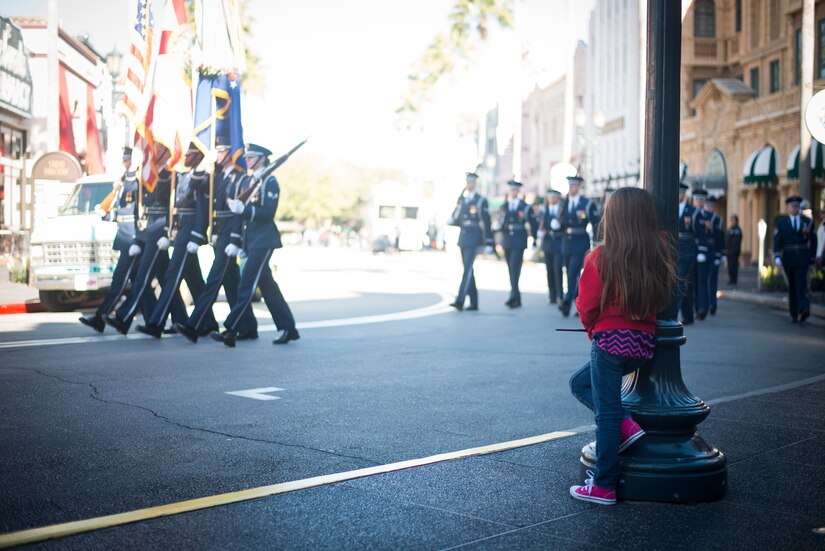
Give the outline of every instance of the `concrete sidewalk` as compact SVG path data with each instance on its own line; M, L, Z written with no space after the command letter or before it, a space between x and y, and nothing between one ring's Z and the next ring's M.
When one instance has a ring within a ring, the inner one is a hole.
M9 271L5 262L0 262L0 314L9 313L24 313L34 311L43 311L39 301L39 293L36 289L25 284L9 282Z

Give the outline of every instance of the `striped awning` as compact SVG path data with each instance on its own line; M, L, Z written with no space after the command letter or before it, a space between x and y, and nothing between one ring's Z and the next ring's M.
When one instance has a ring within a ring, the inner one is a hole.
M815 178L825 176L825 152L822 144L816 140L812 140L810 157L813 176ZM800 145L797 145L790 154L787 164L787 177L794 180L799 178L799 167Z
M766 146L755 151L749 156L744 164L743 170L744 184L774 184L778 182L777 173L777 154L775 149L771 146Z

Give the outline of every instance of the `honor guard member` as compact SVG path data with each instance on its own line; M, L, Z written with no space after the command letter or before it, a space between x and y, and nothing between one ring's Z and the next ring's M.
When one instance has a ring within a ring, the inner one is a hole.
M193 343L197 343L199 336L208 335L213 317L212 306L217 298L219 291L222 285L230 308L236 305L238 298L238 286L240 282L240 271L237 260L242 244L242 219L228 209L227 201L234 198L250 184L250 178L235 170L227 146L219 144L217 148L217 155L209 153L194 177L204 179L208 187L209 174L214 173L213 216L210 241L214 249L214 260L210 269L203 292L196 301L194 309L186 322L173 324L173 329ZM257 322L251 309L248 309L241 318L237 329L236 340L257 339ZM197 210L195 225L199 227L208 225L209 212Z
M787 277L788 285L790 315L792 323L803 322L810 316L810 299L807 286L807 275L817 251L817 237L814 231L812 220L806 216L800 214L800 205L802 198L798 196L791 196L785 201L788 206L788 216L777 220L774 235L774 246L775 264L783 268Z
M460 227L460 232L458 242L461 251L463 266L463 273L457 297L450 305L460 311L464 309L465 298L469 296L470 304L467 310L478 310L478 294L473 271L473 264L479 247L485 246L485 251L492 252L494 243L487 199L475 191L478 175L469 171L466 175L466 183L464 192L460 195L453 213L449 219L448 224Z
M568 285L568 289L559 308L564 316L569 316L571 304L577 296L579 279L585 256L591 247L591 238L587 231L588 224L595 229L599 222L598 210L594 202L579 193L584 180L578 176L568 176L569 190L567 198L562 202L561 213L559 220L564 234L562 245L563 264L566 269Z
M704 189L695 189L692 194L693 205L696 210L695 224L694 229L696 237L695 298L695 307L697 319L702 320L706 318L710 304L709 289L709 281L710 267L713 261L712 238L712 213L708 213L705 209L705 205L708 194Z
M528 241L528 223L532 234L536 234L536 223L533 218L532 209L519 195L522 185L519 181L510 180L508 184L508 194L499 216L499 227L501 234L501 241L508 267L511 290L505 305L511 308L521 307L521 297L518 285L523 262L523 257Z
M715 212L716 199L709 195L705 203L705 213L710 215L710 232L708 241L709 249L708 280L708 297L709 311L710 315L715 315L717 307L718 274L721 263L721 259L724 254L724 231L722 219Z
M116 222L118 226L112 248L120 253L113 274L110 288L99 307L93 315L81 317L79 321L99 332L103 332L106 324L104 320L124 293L129 280L134 280L141 255L129 256L129 249L135 234L135 223L134 202L137 197L137 180L135 171L131 171L132 148L124 147L122 156L124 171L117 189L112 192L111 201L101 213L104 220ZM141 304L141 309L145 315L152 310L155 304L155 294L148 293Z
M260 287L262 296L276 326L282 333L277 339L273 340L273 344L284 344L300 338L293 315L278 285L274 280L269 263L273 250L282 247L280 235L274 220L279 202L280 188L274 174L268 174L256 192L254 189L248 200L230 199L227 204L232 212L241 216L245 224L243 248L247 256L238 291L238 299L224 323L226 330L222 333L211 333L212 338L234 348L238 323L244 313L251 310L251 301L256 289ZM262 167L272 151L250 143L248 155L250 172Z
M562 257L561 250L563 234L559 220L561 193L551 188L547 191L545 204L539 213L540 219L537 235L541 242L541 248L543 252L546 269L550 304L558 304L563 295L562 282Z
M127 333L136 313L138 304L146 294L152 294L151 282L155 278L161 280L169 263L168 248L166 244L169 221L169 203L172 174L166 167L159 172L154 189L150 191L144 187L142 192L145 215L145 228L141 228L141 219L137 219L138 229L130 249L130 255L134 252L142 255L135 280L128 298L116 311L115 316L106 317L106 323L113 327L123 335ZM186 318L186 310L177 288L175 288L171 306L174 321L178 321ZM169 157L168 149L163 148L164 153L157 155L159 166L164 166ZM140 216L136 202L136 216ZM144 317L149 316L151 312L144 312Z
M206 229L208 217L208 176L201 171L196 177L191 171L177 172L175 186L175 206L169 238L160 238L165 241L159 248L173 246L173 252L164 276L161 294L145 325L138 325L137 330L159 339L162 335L173 299L183 278L196 304L205 287L196 251L206 242ZM202 152L191 144L184 158L184 166L192 170L205 158ZM207 314L205 332L217 330L218 325L210 310Z
M694 307L693 300L695 281L694 276L697 251L696 234L695 230L699 213L689 202L685 196L689 187L686 183L679 183L678 223L678 301L683 325L689 325L694 323Z
M736 285L738 281L739 258L741 253L741 245L743 234L739 224L739 220L738 215L734 214L729 217L729 226L726 233L725 244L725 248L726 252L729 278L728 285Z

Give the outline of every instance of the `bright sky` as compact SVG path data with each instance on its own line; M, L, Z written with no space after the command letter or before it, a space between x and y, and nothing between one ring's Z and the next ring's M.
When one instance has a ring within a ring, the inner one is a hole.
M261 57L267 83L264 98L246 96L243 108L245 138L271 147L276 152L284 150L307 135L313 136L307 147L319 154L341 158L363 166L409 166L411 155L418 159L422 153L410 151L417 139L396 133L394 111L405 88L408 72L437 32L448 30L448 15L455 0L249 0L255 22L250 46ZM525 90L537 75L544 85L563 74L578 39L587 40L587 20L595 0L515 0L521 3L520 20L523 42L530 53ZM92 43L103 55L114 47L123 52L128 47L129 13L132 3L125 0L59 0L61 24L72 34L88 33ZM463 106L483 112L492 108L511 85L517 40L511 31L494 33L470 74L453 79L467 97ZM47 0L0 0L0 14L46 16ZM438 135L417 136L418 142L447 143L455 138L446 126L434 130Z

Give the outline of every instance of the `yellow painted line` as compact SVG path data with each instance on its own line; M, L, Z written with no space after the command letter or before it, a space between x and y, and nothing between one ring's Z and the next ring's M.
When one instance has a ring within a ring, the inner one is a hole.
M427 457L321 476L210 496L122 513L89 519L24 530L0 535L0 548L5 548L75 535L86 532L215 507L237 503L340 482L463 458L494 453L569 437L578 433L570 431L556 431L550 433L506 442L435 455Z

